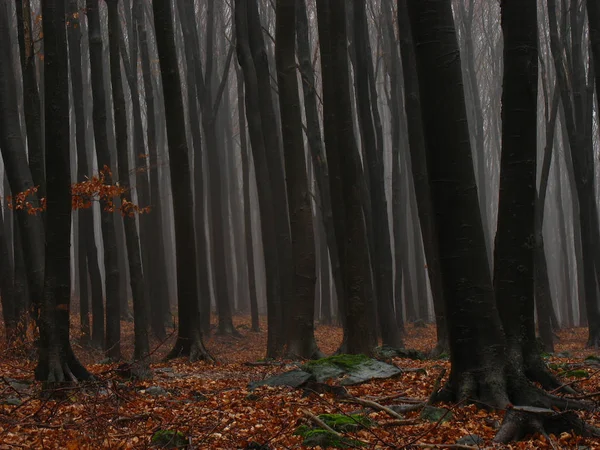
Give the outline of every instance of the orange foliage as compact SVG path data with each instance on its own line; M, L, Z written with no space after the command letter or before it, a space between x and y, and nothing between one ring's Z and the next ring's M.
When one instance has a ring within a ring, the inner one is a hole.
M105 166L98 174L81 182L71 184L72 206L72 210L85 209L91 207L93 201L100 201L104 202L104 210L110 212L115 212L114 198L121 197L126 193L127 189L119 185L118 182L114 184L107 183L106 179L113 177L109 167ZM8 208L18 210L26 210L28 214L33 215L46 210L46 198L41 198L38 207L27 199L38 192L38 186L35 186L25 191L21 192L14 196L7 196ZM122 198L121 205L118 209L122 216L127 216L132 217L136 214L141 214L150 212L150 206L142 207Z

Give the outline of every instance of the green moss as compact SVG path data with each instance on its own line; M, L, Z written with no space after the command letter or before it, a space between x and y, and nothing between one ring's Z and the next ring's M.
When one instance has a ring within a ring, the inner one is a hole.
M352 369L362 364L369 362L370 358L363 354L356 355L340 354L308 362L302 368L309 371L314 368L321 366L335 366L347 370Z
M568 371L563 374L566 377L586 378L590 375L586 370L570 370L572 371Z
M369 418L363 415L359 414L346 415L340 414L322 414L317 416L330 427L339 432L355 431L365 427L370 427L373 423Z
M314 447L319 446L323 448L335 447L343 449L350 448L354 448L365 445L363 443L349 438L341 437L329 431L320 428L312 429L307 426L303 425L298 427L294 433L304 438L303 446L310 447Z
M151 439L152 444L159 447L172 449L177 448L182 448L187 447L188 441L183 433L177 431L169 430L159 430L154 433Z

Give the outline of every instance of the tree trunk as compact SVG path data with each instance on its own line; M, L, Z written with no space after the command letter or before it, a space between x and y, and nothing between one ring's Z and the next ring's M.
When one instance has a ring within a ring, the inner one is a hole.
M281 298L279 257L276 239L275 216L275 211L272 192L273 186L267 162L267 156L260 115L257 74L255 69L249 44L248 7L248 0L236 0L234 9L237 51L238 60L244 76L246 116L248 123L250 140L253 156L256 175L257 183L261 227L266 277L266 296L268 315L267 319L269 332L267 339L267 357L275 357L282 351L282 338L278 333L281 322Z
M378 319L383 345L399 348L403 346L401 335L393 313L393 274L388 215L388 208L386 199L383 154L383 143L376 137L374 111L377 107L377 95L373 96L370 80L373 76L373 71L370 50L365 2L356 2L353 7L354 17L354 26L353 26L356 56L355 75L356 94L359 124L362 131L365 160L370 181L370 197L373 231L374 253L371 258L377 295L376 303L378 314Z
M95 239L93 206L78 211L79 240L78 244L79 248L80 285L80 314L82 331L84 342L91 337L93 346L101 348L104 340L104 311L102 281L98 263L97 249ZM77 161L77 181L82 182L91 175L88 162L86 139L81 47L81 22L78 15L79 7L77 0L69 0L69 20L70 24L67 30L68 34L71 80L73 97ZM93 319L93 333L90 337L88 286L88 270L91 284Z
M177 340L173 349L170 353L169 357L188 356L191 361L210 358L203 344L199 313L199 302L196 278L196 250L193 217L189 210L189 205L193 204L188 153L188 148L186 140L183 102L180 79L177 64L177 58L170 2L166 0L154 0L153 7L157 46L161 71L163 95L165 108L170 165L171 185L174 213L176 252L178 312L179 324Z
M0 6L0 58L3 62L0 66L0 147L10 187L13 197L26 191L30 192L26 199L35 208L39 207L38 197L35 192L30 191L34 186L30 170L27 163L27 156L24 142L21 135L15 74L13 70L13 61L8 4ZM15 229L15 236L20 235L25 272L28 285L33 317L36 319L41 305L44 279L44 234L42 218L40 214L30 214L24 209L16 210L16 216L19 230Z
M86 0L86 8L87 12L91 77L91 85L93 105L93 122L96 153L98 168L105 171L105 183L112 183L112 175L105 170L112 168L107 131L107 115L104 74L103 47L100 25L100 17L98 0ZM106 308L106 329L105 350L108 357L117 361L121 357L120 344L120 321L121 297L119 289L120 283L120 276L117 245L113 214L108 203L101 200L101 226L104 256ZM93 321L96 314L93 310Z
M236 67L238 107L238 125L240 136L240 147L242 167L242 179L244 228L246 255L246 262L248 269L249 292L251 320L251 331L256 332L260 330L256 284L256 279L254 259L254 248L252 236L251 204L250 195L250 173L249 156L244 99L244 83L242 71Z
M408 18L406 0L398 0L398 17L403 78L405 90L405 116L407 124L411 166L423 241L436 318L437 336L438 341L434 353L440 354L448 351L448 343L439 252L433 214L431 194L425 147L425 138L421 114L421 110L414 44ZM391 41L393 29L388 26ZM393 58L397 58L394 51ZM399 66L396 70L400 72Z
M51 385L68 381L86 380L93 378L75 357L69 341L70 259L71 219L71 196L69 112L68 81L68 61L65 23L66 19L65 2L49 0L42 3L42 21L45 40L44 54L46 94L45 105L46 134L45 139L46 148L53 149L46 156L47 190L47 230L44 292L40 318L39 358L35 373L37 379Z
M129 186L129 163L126 107L121 72L119 45L119 27L118 0L108 0L107 4L108 10L108 26L110 57L110 66L117 150L119 183L125 190L121 195L121 213L123 221L129 266L131 291L132 291L134 320L134 353L133 358L136 363L136 376L141 377L149 377L148 356L150 352L149 348L145 290L139 239L135 218L135 211L128 209L132 204Z
M338 248L344 281L344 296L339 297L343 315L344 337L342 350L347 353L358 353L371 354L376 343L376 333L373 329L374 319L374 307L371 288L367 285L371 282L371 271L365 221L363 210L362 188L365 183L358 149L353 129L349 74L348 70L346 16L344 0L332 0L317 3L317 11L319 34L321 45L321 60L323 75L323 92L325 125L325 142L327 150L328 167L330 171L330 187ZM336 184L331 181L339 176L339 180Z
M275 52L281 119L289 214L290 221L295 278L295 297L289 308L287 343L287 354L292 357L306 359L320 356L314 336L314 318L316 267L315 245L312 209L304 147L300 99L296 68L295 47L296 12L295 0L277 0L276 12Z

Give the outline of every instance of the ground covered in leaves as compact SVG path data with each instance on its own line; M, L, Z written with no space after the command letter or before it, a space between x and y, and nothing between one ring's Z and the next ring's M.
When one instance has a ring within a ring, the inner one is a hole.
M339 447L373 449L396 448L498 448L533 449L543 448L600 449L600 443L565 433L559 436L531 436L529 440L502 447L491 443L503 416L503 412L489 412L467 405L438 405L434 408L411 407L427 400L445 368L448 373L449 365L446 359L422 360L394 357L390 362L403 370L397 377L344 387L351 396L383 405L401 405L400 417L359 404L346 402L333 392L263 386L250 391L248 384L297 367L290 361L256 364L265 356L266 332L253 333L249 331L249 319L240 316L234 322L244 338L214 336L207 340L207 348L218 361L215 365L201 362L191 364L182 359L166 362L160 361L170 348L173 337L161 345L157 342L152 357L154 378L146 381L128 381L118 375L118 364L102 364L103 354L75 345L75 351L99 381L81 386L67 387L54 398L46 400L41 393L41 385L33 381L34 362L28 358L32 353L30 344L2 348L0 352L0 449L25 448L97 449L162 448L228 449L289 449L306 448L303 443L315 438L315 416L339 432ZM566 383L570 383L592 400L600 390L600 355L589 350L583 350L586 334L584 328L561 331L556 354L547 358L549 366ZM406 347L426 352L434 346L434 328L408 325ZM318 326L317 339L321 349L329 355L335 351L341 340L341 331L338 327ZM600 426L600 413L580 413L591 424ZM132 342L132 324L123 321L124 342Z

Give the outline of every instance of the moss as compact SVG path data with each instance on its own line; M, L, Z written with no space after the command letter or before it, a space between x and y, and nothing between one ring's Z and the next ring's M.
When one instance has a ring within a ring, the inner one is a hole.
M356 355L340 354L308 362L302 368L309 371L314 368L321 366L335 366L345 370L349 370L361 365L370 361L370 358L363 354Z
M586 378L589 376L588 372L585 370L572 370L564 373L563 376L567 377Z
M318 417L329 426L338 432L355 431L365 427L370 427L373 423L369 418L363 415L359 414L346 415L342 414L320 414Z
M154 433L151 439L152 444L159 447L164 448L182 448L187 447L188 441L183 433L177 431L169 430L159 430Z
M319 428L312 429L307 426L303 425L298 427L294 433L304 438L303 444L301 445L308 447L314 447L319 446L323 448L334 447L343 449L350 448L356 448L365 444L355 440L339 436L327 430Z

